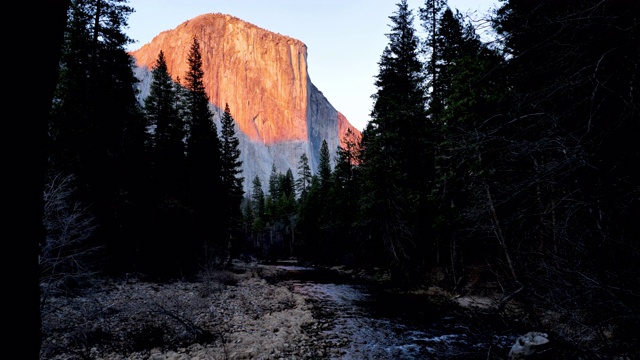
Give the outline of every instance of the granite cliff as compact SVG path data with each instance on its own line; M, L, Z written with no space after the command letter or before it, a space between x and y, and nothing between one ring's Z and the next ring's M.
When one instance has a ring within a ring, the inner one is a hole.
M297 164L303 152L307 154L312 172L317 169L320 147L323 140L327 141L332 157L349 129L359 137L360 131L354 128L342 114L336 110L313 84L307 71L307 46L301 41L266 30L232 16L224 14L204 14L184 22L174 29L161 32L149 43L130 53L135 59L134 71L139 81L139 101L148 96L151 74L160 50L164 52L169 72L174 79L184 78L188 67L187 57L194 36L199 39L205 75L204 82L218 128L225 103L229 104L231 113L235 120L242 154L244 184L245 192L250 189L254 176L259 176L263 184L267 184L273 163L279 172L285 173L289 169L297 176Z

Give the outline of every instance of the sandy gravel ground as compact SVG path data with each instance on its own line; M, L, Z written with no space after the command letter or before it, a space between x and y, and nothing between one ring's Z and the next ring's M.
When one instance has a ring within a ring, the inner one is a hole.
M210 272L197 282L150 283L138 280L106 281L79 296L71 297L58 296L48 299L43 306L43 338L41 359L109 359L188 360L209 359L319 359L339 356L342 350L335 339L327 339L322 330L331 326L331 319L316 319L313 306L285 285L269 280L279 276L276 268L253 264L235 267L234 271Z

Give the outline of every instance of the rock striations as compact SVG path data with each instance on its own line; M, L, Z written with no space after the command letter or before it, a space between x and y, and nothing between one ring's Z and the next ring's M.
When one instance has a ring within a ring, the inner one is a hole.
M297 164L303 152L307 154L312 171L316 171L321 143L325 139L333 156L349 128L359 137L360 131L354 128L342 114L337 111L311 82L307 69L307 47L301 41L266 30L229 15L221 14L204 14L182 23L174 29L162 32L149 43L130 53L135 59L135 73L139 80L139 101L143 100L148 94L152 70L161 49L164 53L169 71L174 80L183 79L188 69L187 57L194 36L199 39L205 75L204 82L219 129L222 110L227 102L235 120L242 153L244 185L245 191L249 190L256 175L266 185L274 163L278 172L284 173L289 169L297 176Z

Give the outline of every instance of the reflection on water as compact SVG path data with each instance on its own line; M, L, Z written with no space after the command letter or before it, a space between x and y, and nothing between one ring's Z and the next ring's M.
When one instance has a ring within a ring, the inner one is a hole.
M388 295L377 291L368 285L350 283L337 274L306 267L288 266L280 266L281 269L286 270L292 289L318 305L324 315L332 318L332 326L324 330L328 338L333 340L341 350L340 355L334 355L334 359L419 359L480 358L478 353L483 353L482 357L487 358L486 351L479 349L487 346L468 334L468 328L464 327L452 316L431 307L424 297L407 295ZM512 339L505 336L492 339L494 350L505 352Z

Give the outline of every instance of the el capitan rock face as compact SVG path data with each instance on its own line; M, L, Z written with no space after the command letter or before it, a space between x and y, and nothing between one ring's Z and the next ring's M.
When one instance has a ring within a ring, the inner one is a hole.
M267 184L273 163L279 172L285 173L289 168L297 177L297 164L303 152L307 154L312 172L317 169L320 147L323 140L327 140L332 158L348 129L360 137L360 131L354 128L342 114L337 111L311 82L307 69L307 49L305 44L298 40L262 29L232 16L223 14L204 14L183 23L174 29L162 32L149 43L130 53L136 59L135 74L141 80L139 97L141 101L148 95L151 73L160 51L164 52L169 72L174 80L183 79L188 69L188 53L194 36L199 40L204 72L204 85L211 101L216 123L220 130L220 117L227 102L235 120L242 153L244 184L245 192L250 189L253 178L258 175L263 184Z

